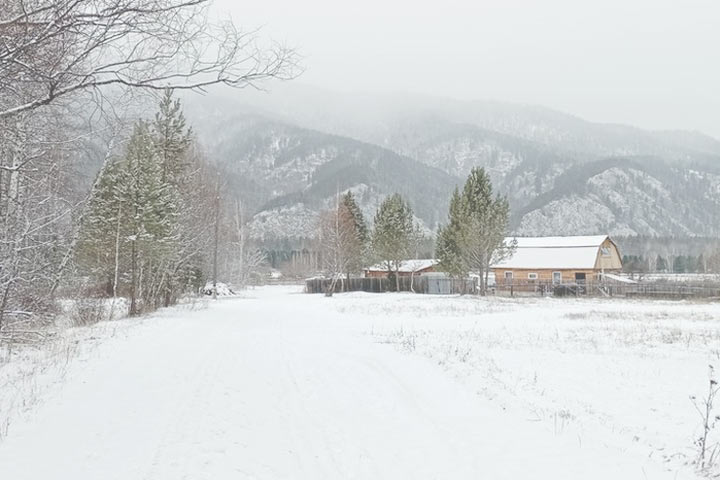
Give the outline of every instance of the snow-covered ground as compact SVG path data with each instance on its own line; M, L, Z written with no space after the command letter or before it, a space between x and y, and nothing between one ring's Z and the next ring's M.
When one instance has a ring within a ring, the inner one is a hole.
M691 284L716 283L720 280L720 275L716 274L688 273L652 273L650 274L634 275L634 279L640 279L645 282L675 282ZM630 274L622 274L625 276L630 277Z
M13 416L0 447L0 478L21 479L391 479L538 478L559 479L668 479L697 477L691 465L701 424L688 396L706 393L708 363L720 362L720 306L709 304L571 299L487 299L394 294L305 295L296 287L270 287L247 291L239 298L221 299L202 311L176 308L139 320L102 323L73 334L81 346L68 355L61 380L51 369L35 376L35 400ZM13 378L8 369L33 359L25 356L0 367L0 378ZM11 382L2 386L21 400L29 391Z

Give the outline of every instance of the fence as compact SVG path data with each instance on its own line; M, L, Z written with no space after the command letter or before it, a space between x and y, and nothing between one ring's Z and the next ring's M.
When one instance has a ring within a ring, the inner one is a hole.
M698 298L720 298L720 283L706 283L699 285L660 282L630 283L593 282L585 283L517 282L510 284L500 284L489 288L488 294L507 296L584 296L607 297L639 297L673 299ZM448 277L426 276L409 277L401 276L398 289L394 278L377 277L365 278L337 279L333 293L356 291L379 293L386 292L401 291L425 294L478 294L477 283L472 279L457 279ZM307 293L324 293L331 287L332 279L307 279L305 289Z
M720 284L714 284L692 285L688 284L656 282L638 283L595 282L583 283L563 283L559 284L550 282L530 282L520 283L514 282L510 284L497 285L494 289L496 294L515 296L516 295L528 295L579 296L622 297L642 297L676 299L691 298L707 298L720 297Z
M420 293L469 294L477 293L477 284L471 279L457 279L446 277L439 278L435 277L419 276L412 277L408 276L400 276L397 285L395 278L379 277L357 278L339 278L335 284L333 293L357 291L376 293L399 291ZM305 288L306 293L325 293L331 288L332 280L323 278L306 279Z

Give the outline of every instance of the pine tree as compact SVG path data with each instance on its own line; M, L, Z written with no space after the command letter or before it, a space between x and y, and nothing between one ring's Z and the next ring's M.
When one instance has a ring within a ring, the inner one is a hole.
M173 100L171 89L166 89L162 98L152 126L153 141L162 167L162 180L178 185L185 175L188 164L187 157L187 152L192 140L192 130L186 126L186 122L179 99Z
M100 179L97 194L92 200L91 209L82 232L79 256L90 272L105 278L113 293L117 292L120 278L128 282L131 315L140 313L142 309L138 301L142 298L149 307L154 307L160 284L165 280L165 268L174 250L178 229L178 208L180 203L177 191L171 184L163 180L163 168L156 153L148 122L138 121L128 142L125 156L111 165Z
M96 194L92 200L89 211L82 226L76 252L76 262L82 274L99 279L104 285L105 294L116 296L118 288L118 277L116 273L120 269L118 251L121 247L121 240L127 236L126 226L124 222L130 205L122 198L119 188L122 181L122 162L117 159L108 165L98 182Z
M480 292L485 295L490 264L508 256L512 253L514 246L506 244L505 240L509 219L509 205L507 199L499 196L493 197L491 180L483 168L473 168L461 192L455 191L451 200L448 225L439 232L437 254L444 269L450 273L457 275L465 275L471 272L477 273L480 279Z
M672 264L673 273L686 273L687 266L685 256L679 255L674 257Z
M346 254L349 260L346 269L346 276L349 283L351 273L361 271L368 257L369 235L367 225L361 210L352 193L349 191L341 197L340 205L346 212L351 220L352 228L352 241L347 246L347 250Z
M459 243L464 216L464 212L460 195L457 187L453 193L450 203L448 224L439 228L437 235L435 256L439 261L439 266L441 270L455 276L461 276L467 273L463 266L462 258L462 254Z
M359 240L365 245L369 240L369 234L367 225L361 210L352 192L348 191L345 195L342 196L341 202L348 210L352 216L356 232Z
M414 222L412 209L399 194L394 194L384 200L377 210L374 219L374 228L371 241L373 253L387 268L390 276L394 274L396 281L396 290L399 290L399 271L402 261L410 257L413 253L413 249L418 237L418 229Z
M198 179L191 169L193 162L191 151L193 136L192 129L187 126L179 99L173 99L172 90L167 89L164 93L155 116L151 131L154 147L162 168L162 181L177 189L177 212L184 213L179 219L180 225L177 246L171 259L167 262L161 285L164 305L169 305L179 290L194 282L199 268L203 261L199 253L204 245L198 226L207 223L207 215L197 216L196 204L202 200L197 197L203 190L203 186L199 184L203 179Z
M130 274L131 278L130 291L130 315L141 312L137 304L139 296L152 303L157 297L159 285L163 280L163 271L173 250L174 243L177 239L177 221L179 200L176 189L166 181L162 163L159 158L147 122L138 121L129 142L124 163L126 180L119 185L122 197L129 200L129 217L125 223L131 232L128 238L130 246Z

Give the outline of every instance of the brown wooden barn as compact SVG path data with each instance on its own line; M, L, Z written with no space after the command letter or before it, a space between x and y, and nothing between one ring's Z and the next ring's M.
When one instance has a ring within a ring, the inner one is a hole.
M616 273L622 270L621 256L615 243L606 235L590 236L544 237L519 237L509 238L505 241L517 240L517 248L512 256L491 266L497 285L544 283L590 283L598 281L601 273Z
M434 272L438 261L434 259L413 259L401 261L398 274L401 277L405 276L418 275L425 273ZM365 277L388 277L388 268L386 264L382 263L366 268L364 272ZM395 271L394 266L391 270Z

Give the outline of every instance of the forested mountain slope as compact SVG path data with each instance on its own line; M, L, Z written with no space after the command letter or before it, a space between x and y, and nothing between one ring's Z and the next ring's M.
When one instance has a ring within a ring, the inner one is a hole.
M497 191L509 197L513 215L512 226L516 233L529 235L610 233L617 235L716 235L720 231L717 212L720 208L720 142L697 132L644 130L629 126L594 123L543 107L493 102L468 102L416 96L354 96L296 86L276 92L208 100L190 105L201 139L213 158L223 165L232 191L243 198L253 216L252 230L258 238L303 237L314 234L317 213L331 204L337 192L351 189L358 194L364 211L370 216L383 197L396 191L406 196L427 229L433 231L445 217L449 194L474 166L486 167Z

